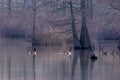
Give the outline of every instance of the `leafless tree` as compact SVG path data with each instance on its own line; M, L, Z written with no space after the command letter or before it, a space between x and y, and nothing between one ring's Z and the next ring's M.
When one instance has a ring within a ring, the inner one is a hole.
M12 1L10 0L8 0L7 5L8 3L8 12L10 15L11 11L11 5Z
M75 26L75 19L74 15L73 8L72 0L70 0L70 9L71 15L71 19L72 23L71 21L72 29L73 38L74 48L78 48L78 50L81 46L81 45L78 38Z
M86 14L86 5L85 4L86 0L81 0L81 4L82 14L82 24L80 37L80 41L82 48L91 48L92 47L91 42L87 28Z

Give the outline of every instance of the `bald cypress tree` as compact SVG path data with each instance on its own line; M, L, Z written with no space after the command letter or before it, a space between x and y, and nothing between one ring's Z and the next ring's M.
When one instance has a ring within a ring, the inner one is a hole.
M80 37L81 48L83 49L92 48L91 42L88 31L87 27L86 14L85 1L86 0L81 0L81 7L82 11L81 9L82 13L82 25Z
M1 8L2 15L4 18L3 14L4 16L4 0L1 0L1 2L2 10Z
M74 48L78 49L82 46L81 45L78 38L75 26L75 19L74 15L73 8L72 0L70 0L70 8L71 18L72 22L71 20L72 25L71 23L72 28L73 40Z
M8 0L7 5L8 3L8 14L12 13L11 12L11 5L12 1L10 0Z
M32 36L32 46L35 47L36 41L35 33L36 25L36 0L32 0L32 7L33 11L32 9L33 15L33 23Z
M27 5L27 1L25 0L24 1L23 7L24 13L24 18L26 15Z

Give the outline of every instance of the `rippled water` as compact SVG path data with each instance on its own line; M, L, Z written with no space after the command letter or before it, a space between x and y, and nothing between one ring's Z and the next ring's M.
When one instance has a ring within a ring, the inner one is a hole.
M37 54L35 58L35 80L120 80L120 62L119 57L120 53L116 48L116 44L109 44L111 43L104 45L100 45L102 46L104 50L102 51L106 51L108 52L107 56L97 50L96 51L86 50L72 50L72 59L70 59L70 57L66 55L63 54L64 50L67 50L67 47L63 46L64 47L37 47ZM1 39L0 42L0 80L34 80L34 74L33 56L28 54L31 50L31 43L27 42L23 41L25 40L7 39ZM98 60L94 61L91 61L90 57L94 54L98 56ZM114 49L114 53L113 51Z

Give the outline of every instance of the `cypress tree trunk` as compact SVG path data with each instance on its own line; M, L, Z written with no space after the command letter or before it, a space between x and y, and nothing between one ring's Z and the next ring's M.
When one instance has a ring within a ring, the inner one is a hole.
M70 10L72 23L72 28L73 40L74 47L75 49L79 49L81 46L81 45L78 38L75 26L75 19L74 15L73 10L72 0L70 0Z
M28 1L24 0L23 8L24 12L24 17L26 17L26 12L27 6L27 2Z
M12 13L11 12L11 0L8 0L8 14Z
M86 11L85 9L86 13L87 19L91 20L93 17L93 6L92 2L93 4L92 0L86 0L85 3L86 6L85 7Z
M32 0L33 6L32 5L33 9L33 26L32 39L32 47L35 47L36 41L35 33L36 23L36 0Z
M1 0L1 4L2 8L1 10L3 18L4 18L4 0Z
M85 5L85 0L81 0L81 4L82 14L82 25L80 37L81 48L84 49L92 48L92 47L89 35L87 28L86 16Z

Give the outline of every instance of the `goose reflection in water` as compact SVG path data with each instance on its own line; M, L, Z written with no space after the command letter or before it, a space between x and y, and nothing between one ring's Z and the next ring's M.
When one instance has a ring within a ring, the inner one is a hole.
M94 54L92 50L90 49L85 49L83 50L74 50L73 60L72 65L71 76L71 80L75 80L75 70L77 63L79 57L80 61L80 69L81 71L80 70L81 78L80 80L92 80L92 72L94 64L96 59L91 59L91 56L95 55ZM88 75L88 71L90 71L90 72L89 76ZM90 76L90 79L89 77Z

